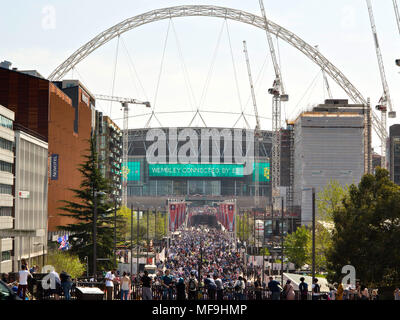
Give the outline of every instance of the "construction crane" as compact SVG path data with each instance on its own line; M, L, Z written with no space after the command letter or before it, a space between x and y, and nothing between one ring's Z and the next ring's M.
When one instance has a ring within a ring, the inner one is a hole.
M396 113L393 109L388 86L386 79L383 61L378 39L377 31L373 14L372 5L370 0L366 0L367 5L369 13L370 22L373 35L378 62L383 90L383 94L379 101L379 103L375 108L381 112L381 126L384 132L381 141L381 167L387 169L386 156L386 151L387 129L387 115L390 118L396 118ZM390 111L387 113L388 106Z
M281 140L281 134L280 130L281 126L281 102L288 101L289 97L285 92L280 69L276 56L272 38L269 29L269 24L266 15L263 3L263 0L259 0L261 12L264 19L266 33L271 56L275 73L275 78L272 88L268 89L268 93L272 95L272 129L273 133L272 146L272 165L271 163L272 171L271 177L272 183L272 197L275 204L274 208L278 207L279 203L277 199L280 195L279 185L280 187L280 162Z
M397 2L397 0L393 0L393 4L396 18L397 25L399 33L400 33L400 16L398 7Z
M123 111L123 141L122 145L123 151L122 163L123 163L121 170L122 176L122 205L127 207L127 190L128 166L128 130L129 108L129 104L139 104L144 105L148 108L152 107L149 102L145 102L130 98L125 98L113 96L99 95L95 95L95 98L98 100L117 102L121 103Z
M325 86L326 87L329 99L332 99L332 95L329 84L325 71L323 68L321 68L323 79ZM313 46L319 51L319 46L317 45Z
M256 124L254 132L255 144L255 151L254 170L255 184L254 203L256 208L259 208L259 151L260 143L262 140L262 135L260 129L260 125L256 100L254 89L249 58L247 48L246 41L243 41L243 45L245 56L247 67L250 86L251 92L254 111L255 116L256 120Z

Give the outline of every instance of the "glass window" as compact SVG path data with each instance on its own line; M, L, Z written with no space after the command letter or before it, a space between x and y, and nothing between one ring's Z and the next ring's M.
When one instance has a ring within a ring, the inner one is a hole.
M13 121L1 115L0 116L0 125L6 128L8 128L12 130L13 128Z
M1 161L0 162L0 171L5 172L7 172L12 173L13 169L13 164L7 162Z
M7 194L12 195L12 186L10 185L0 184L0 194Z
M174 180L173 183L173 194L176 195L186 195L187 193L187 181L185 180Z
M0 138L0 148L3 149L10 151L14 151L13 150L14 143L11 141L7 140L3 138Z
M9 289L4 284L0 283L0 300L8 300L11 294Z
M5 251L3 252L2 253L2 261L12 260L11 259L11 255L10 251Z
M12 216L12 207L0 207L0 216Z
M192 195L196 195L198 194L203 195L204 193L204 181L202 180L189 180L189 194Z

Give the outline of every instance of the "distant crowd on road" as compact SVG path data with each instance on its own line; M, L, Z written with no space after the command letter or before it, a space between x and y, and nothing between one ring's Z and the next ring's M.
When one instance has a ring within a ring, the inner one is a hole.
M234 242L227 233L216 229L196 228L190 228L184 230L175 238L165 254L165 260L156 262L157 270L156 274L149 274L147 270L138 276L124 272L120 274L116 269L106 272L100 286L107 300L119 299L124 300L241 300L307 300L311 298L315 300L379 300L378 290L370 290L358 282L354 288L350 287L344 288L342 284L331 284L329 292L322 292L318 279L314 279L311 285L305 282L305 277L301 278L296 290L291 280L287 280L284 286L278 281L278 277L266 277L262 281L261 270L254 266L246 266L241 255L234 246ZM11 288L23 299L32 299L32 293L28 289L29 279L39 270L37 266L30 268L24 259L16 279L11 282L7 274L2 274L1 280ZM71 299L71 290L77 286L77 279L72 280L70 275L63 271L59 274L52 270L49 274L56 284L56 288L51 288L48 294L58 300L61 296L67 300ZM397 287L393 294L395 300L400 300L400 291ZM95 285L94 278L84 281Z

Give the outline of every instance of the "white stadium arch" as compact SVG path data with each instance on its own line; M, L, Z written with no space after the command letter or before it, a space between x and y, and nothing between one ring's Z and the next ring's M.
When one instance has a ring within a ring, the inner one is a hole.
M200 16L214 17L233 20L248 24L265 30L266 28L264 19L260 16L255 15L247 12L231 8L207 5L183 5L153 10L133 17L125 20L102 32L77 50L51 73L48 79L52 81L60 80L76 65L83 60L94 51L111 40L126 32L143 25L161 20L181 17ZM268 27L270 32L297 49L312 61L319 66L342 88L353 102L359 104L367 105L367 101L352 83L348 80L346 76L314 47L303 40L297 35L272 21L268 20ZM371 110L373 126L380 139L386 137L386 132L382 127L380 121L375 113Z

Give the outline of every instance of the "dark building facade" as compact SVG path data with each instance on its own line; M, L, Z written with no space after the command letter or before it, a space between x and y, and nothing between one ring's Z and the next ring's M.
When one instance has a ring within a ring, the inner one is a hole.
M92 110L94 110L94 99L88 90L77 81L67 81L52 83L32 72L25 73L0 67L0 104L11 110L15 113L15 123L36 133L48 144L49 169L48 188L48 232L57 234L57 227L73 222L71 218L61 217L59 207L62 206L61 200L77 201L70 189L79 187L82 177L77 167L84 161L83 155L87 153L89 148L89 140L91 136Z
M389 165L390 177L393 182L400 185L400 124L394 124L389 129Z
M259 155L257 169L253 173L248 175L234 172L240 172L242 163L227 163L223 156L226 147L222 138L219 147L214 144L210 138L209 154L212 154L213 148L219 149L220 160L213 164L201 165L202 147L199 139L197 147L197 164L187 166L184 170L183 166L170 158L171 152L177 153L188 141L178 141L176 146L172 146L168 133L171 128L156 128L166 133L166 154L165 163L157 164L152 164L147 161L146 156L147 152L154 141L145 139L150 129L139 129L129 130L129 140L128 163L129 170L128 179L128 206L137 202L150 206L158 206L163 204L167 198L177 197L201 204L210 204L214 201L229 198L236 198L240 207L255 207L254 199L255 189L255 175L258 170L259 184L260 206L265 208L271 199L270 168L270 162L272 142L272 131L262 131L262 140L259 146ZM282 129L281 168L281 185L288 188L290 181L290 135L288 131ZM191 130L200 138L202 129L216 130L217 135L221 135L225 129L234 137L234 129L214 128L175 128L178 134L184 130ZM249 144L255 142L243 131L241 141L242 154L244 155ZM220 173L212 175L203 174L211 171ZM234 141L233 149L240 145Z
M122 133L120 129L108 116L104 116L102 112L96 111L96 121L95 125L96 143L96 148L98 155L100 169L104 177L105 177L110 181L113 191L113 197L119 203L121 203L122 191L122 178L121 174L122 158Z

